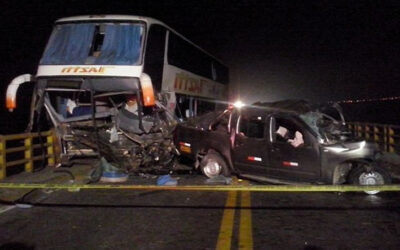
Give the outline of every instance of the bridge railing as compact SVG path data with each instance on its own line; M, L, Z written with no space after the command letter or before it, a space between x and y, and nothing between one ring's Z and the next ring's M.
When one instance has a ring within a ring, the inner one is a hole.
M28 172L33 172L35 161L46 160L48 165L55 165L56 161L56 148L54 132L51 130L46 132L36 133L29 133L6 135L0 135L0 180L6 177L8 168L20 165L24 165L24 170ZM372 141L378 144L381 150L392 153L396 153L400 154L400 126L368 123L349 122L351 123L347 123L349 130L355 135L364 138L369 141ZM23 154L18 157L14 157L16 153ZM44 154L42 150L45 150Z
M364 138L368 141L372 141L378 144L381 150L392 153L400 153L400 126L369 123L348 122L348 127L353 134L360 137Z
M33 172L34 168L34 162L42 160L43 161L47 160L47 165L55 165L56 160L55 153L55 145L54 134L52 130L40 133L29 133L5 135L0 135L0 180L5 178L7 174L7 169L13 167L24 165L24 170L28 172Z

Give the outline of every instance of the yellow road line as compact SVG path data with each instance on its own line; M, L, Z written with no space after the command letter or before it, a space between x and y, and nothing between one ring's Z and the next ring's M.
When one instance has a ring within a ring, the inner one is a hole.
M241 208L240 219L239 240L239 249L248 250L253 249L252 223L251 204L251 196L250 192L245 191L247 192L241 192Z
M6 188L15 189L70 189L74 190L81 189L108 189L141 190L163 190L186 191L238 191L261 192L359 192L376 190L381 191L400 191L400 185L386 185L370 186L348 185L248 185L194 185L172 186L139 185L97 184L52 184L48 183L44 184L20 183L0 183L0 189L8 189Z
M220 228L219 233L216 249L219 250L230 250L231 248L231 242L233 230L234 221L235 209L237 197L237 192L235 191L230 191L228 194L227 198Z

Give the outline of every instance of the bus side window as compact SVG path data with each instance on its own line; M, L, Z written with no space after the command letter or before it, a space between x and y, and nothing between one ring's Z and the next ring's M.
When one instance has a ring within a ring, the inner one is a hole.
M164 60L165 49L166 33L166 29L160 25L154 24L150 26L147 40L147 44L144 63L144 72L148 74L151 78L155 90L161 91L162 78L163 74Z

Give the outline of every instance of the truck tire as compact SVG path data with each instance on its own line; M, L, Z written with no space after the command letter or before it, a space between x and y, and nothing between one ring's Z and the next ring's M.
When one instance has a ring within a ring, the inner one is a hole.
M359 166L352 170L349 174L349 182L354 185L386 185L391 183L391 178L389 173L384 169L380 167L376 166L375 166L361 165L363 166ZM376 190L371 190L373 191L364 191L368 194L376 194L380 192Z
M230 171L225 161L222 156L218 153L214 151L209 151L206 156L202 159L200 166L202 173L209 178L210 178L216 177L220 175L227 176L225 177L230 176Z

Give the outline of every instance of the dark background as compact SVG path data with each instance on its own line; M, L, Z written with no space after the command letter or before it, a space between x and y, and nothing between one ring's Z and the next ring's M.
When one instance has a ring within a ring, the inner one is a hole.
M215 1L101 1L52 0L54 1L1 1L0 15L2 19L1 27L0 108L0 134L20 130L26 121L26 109L19 109L10 115L4 111L4 98L6 85L16 76L23 73L36 73L37 65L51 31L53 22L60 17L89 14L125 14L150 16L162 21L223 61L231 69L231 101L239 97L247 102L262 101L274 101L287 98L303 98L315 102L367 99L400 95L399 47L400 41L398 37L400 5L398 1L295 1L291 2L279 1L253 1L249 0L227 1L221 0ZM376 101L344 106L351 119L384 123L398 123L399 101ZM27 89L20 97L19 102L27 104L30 100Z

